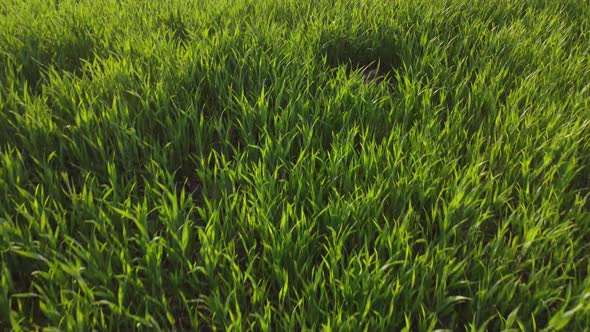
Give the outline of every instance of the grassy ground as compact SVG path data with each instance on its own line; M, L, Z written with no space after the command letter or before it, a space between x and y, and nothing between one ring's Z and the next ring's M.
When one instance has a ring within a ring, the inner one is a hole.
M574 0L547 1L281 0L169 1L91 0L0 0L0 330L90 331L95 330L260 330L411 331L588 330L590 315L590 2ZM363 67L376 68L382 83L364 83Z

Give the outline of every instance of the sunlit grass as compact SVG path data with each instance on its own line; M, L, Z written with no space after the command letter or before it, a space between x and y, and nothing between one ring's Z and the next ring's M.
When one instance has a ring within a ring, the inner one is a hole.
M240 0L234 1L0 0L0 330L92 331L113 330L430 331L587 330L590 325L590 97L590 4L581 0L527 1ZM380 79L367 81L366 68L373 69Z

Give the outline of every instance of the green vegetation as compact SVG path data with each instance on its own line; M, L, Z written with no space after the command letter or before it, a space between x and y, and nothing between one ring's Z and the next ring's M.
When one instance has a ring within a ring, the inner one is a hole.
M590 2L575 0L416 1L412 0L199 0L136 1L128 0L0 0L0 330L99 331L111 330L412 331L589 330L590 315ZM366 65L377 70L381 80L366 84L363 72Z

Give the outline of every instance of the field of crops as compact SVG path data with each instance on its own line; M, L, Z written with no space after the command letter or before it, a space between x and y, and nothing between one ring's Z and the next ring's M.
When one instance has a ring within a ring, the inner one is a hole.
M92 331L215 331L434 331L589 331L590 317L590 2L575 0L95 0L0 0L0 331Z

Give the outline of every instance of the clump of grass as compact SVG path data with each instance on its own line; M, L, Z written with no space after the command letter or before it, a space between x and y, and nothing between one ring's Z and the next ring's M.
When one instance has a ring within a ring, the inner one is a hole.
M10 1L0 3L0 330L381 330L404 331L463 330L582 330L590 326L590 281L587 255L590 230L590 87L589 38L590 5L575 1L397 1L201 1L173 0L164 2L78 1ZM365 84L372 74L382 78L381 84Z

